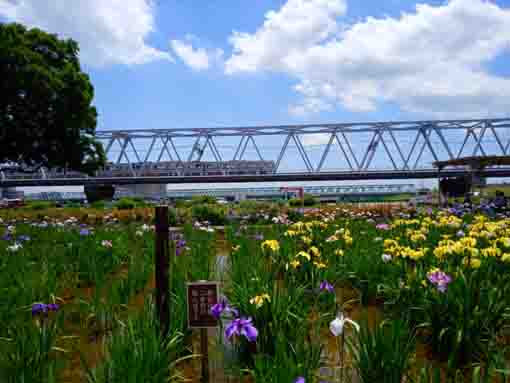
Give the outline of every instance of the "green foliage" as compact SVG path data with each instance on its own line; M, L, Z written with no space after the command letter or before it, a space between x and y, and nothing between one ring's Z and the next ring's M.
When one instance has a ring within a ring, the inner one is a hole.
M355 332L354 338L347 343L352 352L355 367L357 370L362 383L370 383L374 382L383 383L401 383L406 375L410 366L411 357L415 349L415 337L413 332L409 327L408 323L397 319L390 322L383 322L372 330L369 327L368 322L365 318L360 324L360 330Z
M169 208L168 215L169 225L172 226L177 226L178 218L177 214L177 210L172 208Z
M178 333L172 333L165 337L161 337L159 323L155 314L155 308L153 304L146 304L142 315L127 320L108 342L108 350L109 358L101 365L93 370L89 370L88 379L89 383L145 382L162 383L170 381L182 380L182 377L175 366L179 360L178 356L183 352L182 336Z
M19 24L8 24L0 23L0 120L0 162L21 162L30 165L63 168L83 171L90 174L103 165L106 159L101 143L94 138L97 116L96 110L92 103L94 91L88 76L81 70L78 55L79 49L77 43L70 39L61 40L56 35L47 33L39 29L28 29Z
M490 284L487 275L480 270L467 274L459 273L453 282L449 285L447 292L443 294L430 288L421 300L414 302L413 317L425 331L425 339L435 354L448 361L448 365L451 369L461 367L474 362L483 362L488 360L490 356L490 343L494 341L499 330L505 325L507 316L509 311L506 297L509 292L508 282L507 278L498 283L499 276L492 274Z
M310 207L315 205L319 202L318 201L314 196L309 194L305 194L304 197L303 201L299 198L293 198L289 200L289 205L292 207L300 207L303 205L306 207Z
M72 209L76 209L81 207L81 204L78 202L66 202L64 206L66 208Z
M294 343L289 342L281 332L274 340L275 348L274 355L270 356L262 353L256 355L254 359L254 366L251 373L256 383L294 383L298 377L303 377L306 382L313 382L314 373L320 366L320 362L321 346L316 342L311 343L305 337L301 337Z
M106 205L104 201L100 200L99 201L95 201L90 204L90 207L94 209L102 210L105 209Z
M137 203L134 199L128 198L122 198L115 202L114 207L120 210L125 210L134 209L136 206L137 208Z
M55 356L55 347L57 347L58 335L58 330L61 323L53 317L37 324L29 319L15 326L10 326L7 330L7 337L0 339L0 344L2 351L0 354L0 381L12 383L19 382L50 383L57 382L58 374L58 368L63 366Z
M191 200L192 204L195 205L207 204L206 205L212 204L216 204L217 202L216 198L211 196L204 195L201 195L197 196L193 196Z
M302 220L304 218L304 214L301 212L297 210L289 210L287 214L288 214L288 219L293 222L297 222Z
M224 225L226 220L226 216L225 209L221 207L214 205L201 204L199 205L194 205L192 208L192 216L195 220L202 221L208 221L212 225Z
M50 201L32 201L28 206L30 209L35 210L43 210L56 207L55 206L55 203Z

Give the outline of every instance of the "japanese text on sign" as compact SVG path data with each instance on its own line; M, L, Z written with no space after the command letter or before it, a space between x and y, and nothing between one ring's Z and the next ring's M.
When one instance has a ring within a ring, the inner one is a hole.
M211 309L218 301L218 286L217 282L197 282L193 283L188 283L187 287L188 309L188 324L190 328L217 327L217 320L211 315Z

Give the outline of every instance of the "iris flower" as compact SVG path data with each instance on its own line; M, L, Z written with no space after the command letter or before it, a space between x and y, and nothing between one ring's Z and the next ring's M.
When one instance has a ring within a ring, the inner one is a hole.
M344 329L344 327L347 323L351 325L355 328L356 331L359 331L359 325L351 319L344 317L343 313L339 313L341 314L335 318L330 324L330 330L332 334L336 337L342 334Z
M55 312L59 310L59 305L57 304L52 304L36 303L32 305L32 315L34 316L42 314L46 314L51 311Z
M321 282L319 288L321 291L324 290L329 291L327 292L333 293L334 291L334 286L330 284L327 280L325 280Z
M19 243L15 243L12 245L7 247L7 251L12 252L16 252L22 248L23 246Z
M247 340L251 342L255 342L258 335L258 330L253 326L251 318L247 318L241 317L242 318L237 318L232 321L225 330L225 337L230 340L234 336L244 336Z
M448 275L442 271L436 268L433 269L427 273L427 278L429 282L436 286L438 291L443 293L446 292L448 284L452 281L452 278Z
M222 314L226 314L231 313L236 317L239 315L238 310L230 306L226 298L222 298L219 303L216 304L212 306L211 311L212 316L218 319L220 318Z

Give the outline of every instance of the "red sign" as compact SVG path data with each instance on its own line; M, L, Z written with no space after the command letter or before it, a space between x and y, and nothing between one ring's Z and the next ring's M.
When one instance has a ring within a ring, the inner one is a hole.
M200 328L217 327L218 324L216 319L211 315L211 309L218 301L219 294L218 289L218 282L203 282L195 282L187 284L187 297L188 319L188 326L191 328Z

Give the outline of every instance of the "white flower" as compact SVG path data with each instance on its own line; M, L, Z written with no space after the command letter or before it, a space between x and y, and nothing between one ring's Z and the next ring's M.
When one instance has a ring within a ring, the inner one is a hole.
M112 242L113 241L107 240L102 240L101 245L106 248L111 248L113 247Z
M382 254L382 258L381 256L383 262L386 263L392 260L392 256L389 254Z
M16 230L15 226L10 225L8 226L7 227L7 231L11 233L15 232L15 228Z
M151 230L150 229L149 225L145 224L144 223L141 227L141 230L146 232L147 231Z
M348 323L354 327L356 331L359 331L359 325L351 319L344 317L343 313L339 313L341 314L338 316L331 322L329 327L332 334L336 337L342 334L344 329L345 324Z
M7 251L12 252L16 252L22 248L23 247L22 245L18 243L14 243L13 245L7 247Z
M138 229L135 233L136 236L139 237L143 236L143 232L139 230Z

